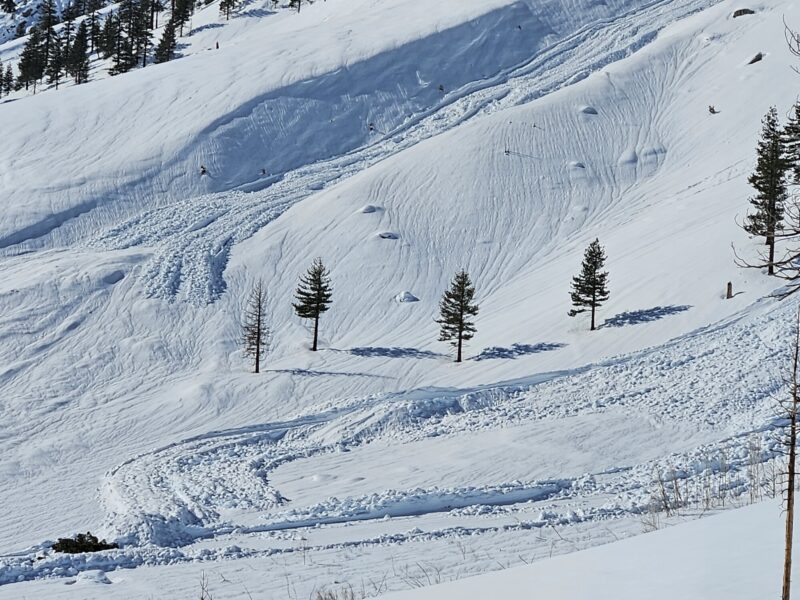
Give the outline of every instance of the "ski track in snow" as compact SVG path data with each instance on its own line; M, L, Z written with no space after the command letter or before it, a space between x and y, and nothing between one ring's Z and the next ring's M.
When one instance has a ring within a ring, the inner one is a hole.
M89 242L92 247L118 249L142 245L155 246L155 252L146 265L140 279L150 297L169 299L182 298L198 304L212 302L226 289L224 273L231 247L249 237L298 202L329 185L347 178L390 156L475 118L524 104L578 81L607 65L626 57L654 40L658 32L669 24L716 4L720 0L655 0L621 17L593 23L546 49L527 63L487 80L475 82L446 96L440 105L411 119L373 144L340 157L308 165L284 174L266 190L248 193L235 191L191 198L146 212L110 229Z
M743 314L678 339L666 345L568 372L542 375L534 379L466 391L424 389L335 403L320 411L285 421L205 434L125 461L106 475L100 497L108 515L105 532L127 544L122 550L74 558L50 555L41 561L26 553L0 559L0 583L55 576L73 576L79 571L260 555L291 550L246 550L235 546L217 550L178 549L200 538L314 527L390 517L424 517L431 514L474 515L516 514L521 529L627 517L648 511L656 470L666 479L684 479L690 502L701 502L703 485L724 486L732 498L749 492L748 469L754 465L753 448L758 447L756 462L763 465L780 457L779 423L763 400L779 391L781 374L766 366L780 364L783 351L764 340L780 339L795 305L764 302L760 315ZM388 445L399 461L421 441L460 436L462 445L477 433L555 419L569 427L570 418L607 414L624 421L632 413L654 421L659 429L672 422L688 423L713 441L642 463L612 465L602 471L553 480L511 481L476 487L385 489L361 496L324 498L308 506L295 508L271 482L272 473L281 466L320 456L354 452L367 445ZM472 535L498 530L498 526L429 530L424 536ZM423 533L419 531L374 539L350 539L348 545L406 541ZM220 516L229 510L258 515L259 524L240 524Z

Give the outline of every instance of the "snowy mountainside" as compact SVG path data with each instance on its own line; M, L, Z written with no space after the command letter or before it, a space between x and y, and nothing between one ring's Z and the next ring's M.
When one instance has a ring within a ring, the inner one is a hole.
M776 282L733 266L731 242L746 256L757 248L735 223L744 213L760 118L773 102L784 115L796 95L781 17L800 23L800 8L789 2L758 6L755 16L731 19L738 2L566 3L460 3L422 11L420 2L329 2L203 32L240 31L216 51L198 52L172 63L0 105L0 120L17 145L0 149L16 168L2 173L10 195L0 223L6 239L0 279L2 504L8 509L0 531L0 596L94 597L109 593L86 572L143 566L107 575L117 597L187 593L205 565L228 572L225 597L248 597L238 584L276 598L291 584L300 598L329 583L382 575L391 590L415 581L401 569L421 559L455 578L485 571L523 556L539 559L640 532L654 471L679 470L697 495L705 480L731 487L734 497L748 494L748 447L756 443L765 466L776 460L773 393L780 390L782 346L795 303L764 299ZM454 365L432 322L441 290L461 266L474 276L482 311L464 364ZM608 248L612 295L596 332L566 316L569 284L586 244L597 236ZM307 326L291 314L290 298L298 276L317 255L332 268L335 305L322 321L322 351L309 353ZM273 340L263 374L253 376L239 346L242 299L256 276L267 283ZM127 545L100 555L36 559L47 539L90 528ZM271 183L254 181L268 139L277 140ZM89 143L69 152L57 143L86 132ZM532 541L562 526L570 543ZM500 31L537 31L526 46ZM33 143L37 127L54 142L45 148ZM210 178L199 177L196 164L208 165ZM738 295L722 299L728 280ZM397 302L406 291L419 301ZM281 573L264 568L283 560Z
M381 131L400 134L435 109L438 113L476 87L494 84L515 67L553 52L568 51L622 14L634 22L615 37L614 53L650 38L664 22L708 4L709 0L658 1L646 4L621 0L600 5L590 2L459 2L455 11L450 4L431 7L421 2L383 2L378 12L368 0L346 3L319 3L299 15L286 11L270 14L266 3L246 5L237 19L216 28L199 28L191 37L194 53L177 62L154 66L125 75L5 104L0 125L12 139L29 139L47 132L49 144L4 150L2 177L9 182L11 209L0 225L0 247L29 242L34 247L49 243L40 237L52 234L54 243L68 243L120 218L184 198L244 185L251 188L266 185L288 170L348 152L382 138L368 127L371 122ZM210 5L198 13L197 20L219 21L217 5ZM42 160L56 166L43 178L38 170ZM48 128L51 122L70 122L68 127ZM200 164L208 167L209 177L199 177ZM76 150L76 138L93 142ZM216 40L221 50L211 52ZM480 107L467 107L467 115ZM635 18L644 12L650 19ZM297 46L298 35L306 42Z

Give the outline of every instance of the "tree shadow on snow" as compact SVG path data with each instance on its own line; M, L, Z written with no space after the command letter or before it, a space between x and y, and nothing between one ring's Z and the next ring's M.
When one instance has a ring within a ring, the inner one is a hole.
M192 36L207 30L221 28L225 25L221 23L210 23L198 27L192 30L189 35Z
M485 349L479 354L471 359L477 361L493 359L514 359L519 357L558 349L566 346L566 344L560 343L541 343L532 345L515 343L510 348L498 347L490 347Z
M601 327L620 327L656 321L668 316L689 310L693 306L687 305L675 305L671 306L660 306L648 309L642 310L624 312L605 320L605 322Z
M349 353L361 357L410 358L421 359L430 358L438 358L443 355L430 351L419 350L415 348L397 347L357 347L345 351Z
M324 371L301 369L265 369L264 372L281 373L285 373L300 376L335 376L358 377L363 377L387 379L394 379L390 377L371 373L355 372L346 372Z

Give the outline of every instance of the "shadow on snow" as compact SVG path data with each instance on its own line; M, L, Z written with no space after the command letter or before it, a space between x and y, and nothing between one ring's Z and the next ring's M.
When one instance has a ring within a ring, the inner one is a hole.
M687 305L674 305L672 306L660 306L648 309L624 312L614 316L606 320L602 327L620 327L656 321L668 316L689 310L693 306Z
M515 343L510 348L498 347L490 347L485 349L479 354L471 359L477 361L493 359L513 359L522 356L555 350L566 346L566 344L560 343L540 343L532 345Z

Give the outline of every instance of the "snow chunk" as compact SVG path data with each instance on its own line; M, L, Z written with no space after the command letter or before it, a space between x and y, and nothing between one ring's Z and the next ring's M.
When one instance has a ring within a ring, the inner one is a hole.
M359 212L365 214L374 213L378 211L379 209L377 206L369 204L368 204L364 206L357 212Z
M597 109L593 107L588 105L585 105L580 108L580 112L584 114L591 115L598 115L598 113Z
M622 165L629 164L635 164L638 162L638 158L637 154L635 150L628 150L621 155L618 160L618 164Z
M420 299L408 291L403 291L395 296L395 300L400 303L416 302Z
M569 163L569 167L575 169L584 169L586 168L584 163L579 161L570 161Z
M77 575L76 582L79 583L108 584L112 584L111 579L110 581L103 570L90 570L82 572Z
M383 231L385 232L380 232L376 235L381 239L396 240L400 237L398 233L387 231Z

